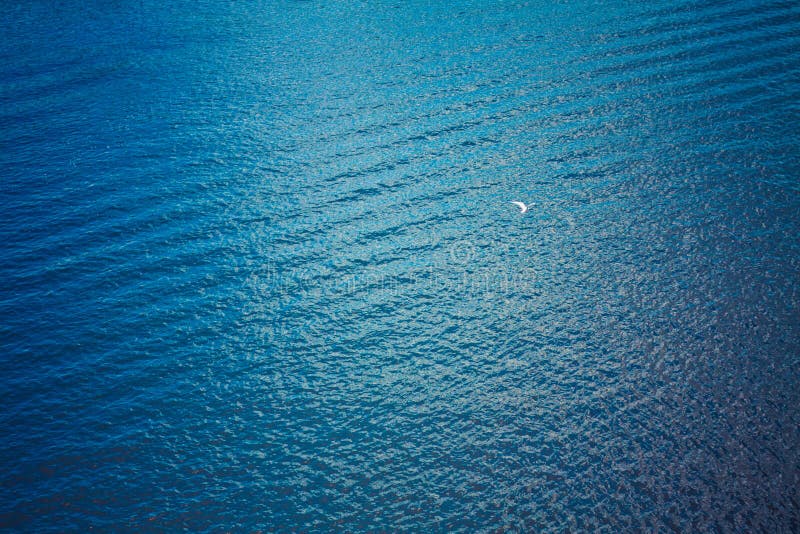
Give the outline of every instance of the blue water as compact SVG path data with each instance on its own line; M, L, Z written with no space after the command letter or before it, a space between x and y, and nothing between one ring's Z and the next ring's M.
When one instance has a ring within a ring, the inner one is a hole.
M0 31L0 527L24 531L505 531L800 531L800 4L790 1L533 2L480 0L462 2L176 1L87 2L35 0L2 7ZM509 201L533 204L523 216Z

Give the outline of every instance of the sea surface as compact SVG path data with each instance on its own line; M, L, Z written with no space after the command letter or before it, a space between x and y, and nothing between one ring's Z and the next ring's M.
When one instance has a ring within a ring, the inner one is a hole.
M800 528L800 4L795 1L571 1L508 0L424 1L30 1L3 4L0 30L0 529L31 532L142 531L691 532L799 532ZM532 206L522 215L511 200Z

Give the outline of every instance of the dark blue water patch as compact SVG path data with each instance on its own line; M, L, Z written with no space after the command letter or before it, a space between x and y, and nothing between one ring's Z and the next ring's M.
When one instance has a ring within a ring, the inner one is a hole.
M800 376L798 142L800 12L793 2L574 3L545 5L477 0L460 4L320 2L31 3L8 7L0 22L0 280L1 464L0 526L17 531L113 530L580 531L660 530L793 531L800 529L798 380ZM523 216L509 201L524 200L532 209Z

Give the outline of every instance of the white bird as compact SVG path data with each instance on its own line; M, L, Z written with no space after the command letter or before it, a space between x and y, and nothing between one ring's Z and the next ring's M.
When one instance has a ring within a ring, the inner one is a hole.
M527 212L529 208L523 202L517 201L511 201L511 203L519 207L521 211L519 212L521 213L525 213Z

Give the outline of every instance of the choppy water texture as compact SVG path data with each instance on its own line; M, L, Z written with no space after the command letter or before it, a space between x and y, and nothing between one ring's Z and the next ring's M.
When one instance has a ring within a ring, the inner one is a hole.
M800 133L800 5L796 2L512 2L153 2L21 2L3 7L0 46L0 422L0 526L39 532L73 530L406 530L439 532L489 530L694 530L787 532L800 530ZM508 200L535 204L524 216Z

